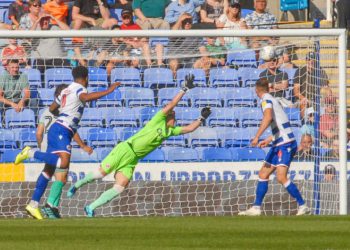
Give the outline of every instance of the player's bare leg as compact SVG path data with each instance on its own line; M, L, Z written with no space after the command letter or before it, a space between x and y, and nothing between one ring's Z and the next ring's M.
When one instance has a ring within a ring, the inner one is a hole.
M277 166L276 176L279 183L283 185L291 196L296 199L297 202L299 207L296 215L303 215L308 214L310 213L310 209L306 206L305 202L302 197L296 185L287 177L288 171L288 167L283 165L278 165L280 166Z
M260 216L261 214L261 205L264 197L268 190L268 186L269 176L277 169L272 165L268 163L264 163L259 172L259 179L258 184L256 190L256 198L254 203L252 207L249 209L245 211L239 212L238 215L251 216Z
M84 208L85 212L88 217L94 217L94 210L99 207L107 203L113 199L117 197L122 193L129 183L129 178L128 178L121 172L117 172L115 175L116 182L115 182L114 186L110 189L101 194L101 196L89 205L88 205Z

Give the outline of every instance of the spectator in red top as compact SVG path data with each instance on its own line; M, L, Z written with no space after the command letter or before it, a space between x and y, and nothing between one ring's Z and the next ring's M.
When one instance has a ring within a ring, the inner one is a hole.
M23 0L17 0L9 5L9 18L12 22L16 29L18 28L20 24L19 23L21 17L26 13L28 13L29 9L28 10L28 5L23 2Z
M25 50L23 46L18 45L17 40L18 39L9 39L9 45L4 48L3 49L1 55L2 61L2 65L6 67L8 64L10 59L15 59L19 60L19 64L21 65L28 66L27 63L27 56Z
M148 39L144 38L141 38L135 37L133 38L124 38L123 41L131 50L134 49L138 50L142 48L142 53L145 59L147 66L151 66L152 63L151 58L151 54ZM122 20L122 24L120 28L122 30L141 30L141 27L133 22L133 16L131 11L127 9L125 9L121 12Z

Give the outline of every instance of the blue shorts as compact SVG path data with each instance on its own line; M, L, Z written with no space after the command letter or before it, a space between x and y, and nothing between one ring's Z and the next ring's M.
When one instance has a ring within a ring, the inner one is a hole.
M296 141L294 141L278 146L272 147L269 151L265 159L265 162L275 166L282 165L289 167L297 150L297 145Z
M54 123L50 128L48 132L48 138L47 136L48 144L47 150L46 152L50 153L54 153L65 152L70 154L71 152L71 142L74 134L71 130L58 123Z

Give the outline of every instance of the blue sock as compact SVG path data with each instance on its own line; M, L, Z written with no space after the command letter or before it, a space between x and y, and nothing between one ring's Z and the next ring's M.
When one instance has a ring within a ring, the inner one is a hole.
M268 190L268 180L263 180L259 179L258 184L256 190L256 196L255 201L253 205L256 206L261 206L264 198Z
M293 198L295 198L299 206L306 204L302 197L297 187L294 183L289 180L288 182L284 184L284 185L286 189Z
M50 181L50 178L49 178L42 173L41 173L38 178L36 184L36 185L32 198L32 200L37 201L39 203L41 198L43 195L45 191L49 181Z
M49 153L45 153L40 151L36 151L34 154L34 158L42 161L52 166L57 166L57 163L59 159L59 156L55 154Z

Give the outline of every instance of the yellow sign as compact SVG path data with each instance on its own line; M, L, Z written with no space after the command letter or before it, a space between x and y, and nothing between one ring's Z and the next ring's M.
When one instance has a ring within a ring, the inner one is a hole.
M25 164L14 165L16 164L10 163L6 163L4 164L0 164L0 182L21 182L25 180L24 165Z

